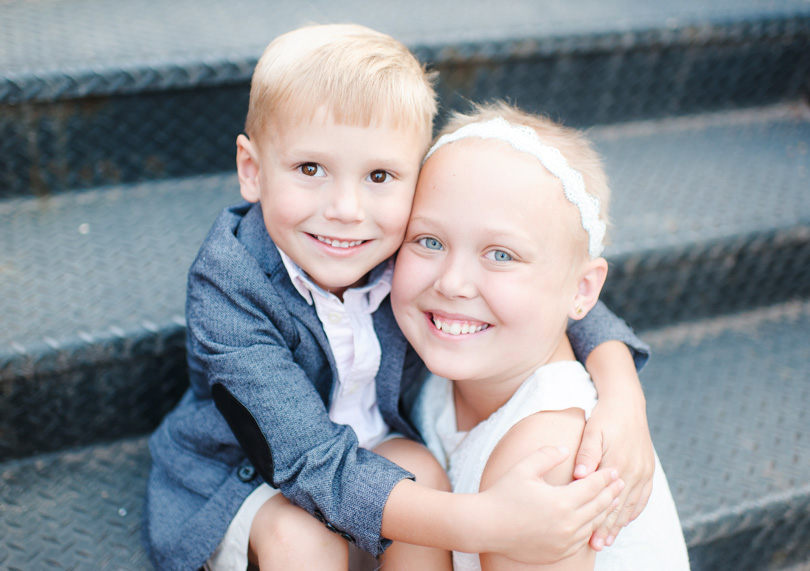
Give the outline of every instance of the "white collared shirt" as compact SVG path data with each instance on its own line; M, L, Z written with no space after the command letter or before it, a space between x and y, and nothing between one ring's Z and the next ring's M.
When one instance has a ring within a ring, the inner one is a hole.
M381 348L374 329L372 315L390 292L393 270L393 260L389 260L384 267L373 270L368 284L358 288L350 288L343 294L343 301L318 286L283 252L279 249L282 260L294 286L307 303L314 306L324 329L336 363L338 374L338 385L333 389L329 414L332 422L351 426L356 433L361 447L371 449L383 440L390 430L378 409L375 378L381 362Z

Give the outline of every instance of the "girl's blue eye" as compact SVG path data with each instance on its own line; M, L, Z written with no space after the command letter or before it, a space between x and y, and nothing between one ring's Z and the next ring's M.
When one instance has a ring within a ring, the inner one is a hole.
M374 183L383 183L389 180L391 176L387 171L381 170L375 170L368 175L367 180Z
M504 251L500 250L495 250L488 253L487 257L497 262L507 262L513 260L512 256Z
M438 240L434 238L426 237L427 238L422 238L417 242L424 247L431 250L443 250L443 245Z
M326 176L321 166L315 163L305 163L298 167L299 171L303 174L310 177L319 177Z

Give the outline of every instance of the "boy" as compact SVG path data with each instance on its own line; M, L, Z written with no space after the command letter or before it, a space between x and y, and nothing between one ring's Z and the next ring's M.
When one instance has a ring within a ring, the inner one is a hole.
M585 369L577 362L565 332L569 319L581 320L596 304L607 273L607 263L601 254L606 226L609 189L598 155L580 133L501 103L479 108L469 115L455 114L427 156L419 180L408 230L398 256L391 295L393 311L405 336L431 371L441 376L428 379L416 405L417 424L430 449L447 470L455 492L474 493L487 489L540 442L578 448L587 417L596 405L596 391ZM597 553L585 547L565 560L542 569L647 570L688 571L689 564L681 527L665 476L657 464L652 495L642 515L624 531L611 548ZM541 568L518 564L508 554L455 552L453 558L456 571ZM573 480L573 458L546 473L546 480L561 485Z
M215 222L189 272L187 303L187 344L191 388L150 440L153 462L147 495L145 536L154 564L161 569L245 567L249 557L259 564L283 551L269 535L267 522L304 514L302 526L318 521L335 534L342 559L347 541L378 555L394 540L427 545L436 540L444 548L472 547L498 551L523 547L529 557L557 558L586 541L620 487L604 470L588 477L581 485L552 490L527 476L495 493L468 498L426 489L412 481L413 474L369 451L396 433L417 442L420 438L407 416L424 368L395 326L388 299L394 254L404 235L421 159L430 141L436 106L430 79L405 47L386 36L358 26L317 26L284 34L269 45L254 71L245 136L237 139L237 164L241 194L248 202L225 210ZM602 345L588 361L628 377L629 352ZM645 346L611 316L613 327L597 326L598 338L633 342L643 363ZM579 517L562 518L551 527L540 514L558 515L557 505L585 505ZM533 458L534 476L563 458L554 448ZM642 396L640 412L631 416L647 435ZM506 508L514 497L529 525ZM474 508L494 517L479 519L459 516ZM593 341L594 329L579 337L583 344ZM642 469L636 480L644 485L648 479ZM315 552L293 547L292 555ZM616 414L628 408L617 400Z

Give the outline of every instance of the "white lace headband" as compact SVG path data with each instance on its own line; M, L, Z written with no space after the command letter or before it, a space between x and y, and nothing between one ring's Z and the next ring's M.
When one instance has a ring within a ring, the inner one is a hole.
M430 149L425 157L425 161L437 150L445 145L465 138L496 139L506 142L516 150L536 157L547 170L561 181L566 198L580 210L582 225L589 235L589 253L592 259L600 256L604 248L603 241L606 230L606 223L599 219L600 204L597 198L587 193L581 174L569 166L567 161L557 148L544 145L536 132L528 126L512 124L500 117L486 121L468 124L451 133L443 135Z

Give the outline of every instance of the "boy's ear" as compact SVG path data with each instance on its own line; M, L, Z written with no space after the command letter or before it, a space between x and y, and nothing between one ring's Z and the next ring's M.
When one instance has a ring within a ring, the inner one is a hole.
M575 320L582 319L594 306L597 302L602 288L605 282L608 269L608 265L605 259L600 257L589 261L586 265L577 285L577 291L571 307L569 311L569 317Z
M237 147L236 159L238 176L241 196L247 201L254 203L259 201L261 194L259 178L259 160L258 150L254 144L243 134L239 134L236 141Z

